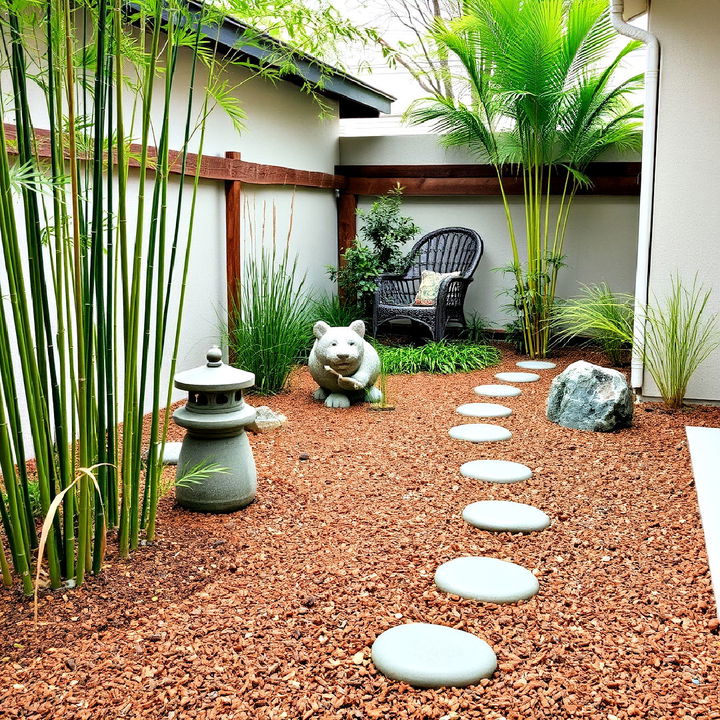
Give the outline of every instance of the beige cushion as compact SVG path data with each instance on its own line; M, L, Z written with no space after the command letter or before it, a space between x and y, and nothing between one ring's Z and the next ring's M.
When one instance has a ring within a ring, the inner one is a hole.
M444 279L450 277L460 277L460 272L443 273L439 273L432 271L426 270L422 272L420 285L413 304L421 306L432 306L436 304L439 290L441 284Z

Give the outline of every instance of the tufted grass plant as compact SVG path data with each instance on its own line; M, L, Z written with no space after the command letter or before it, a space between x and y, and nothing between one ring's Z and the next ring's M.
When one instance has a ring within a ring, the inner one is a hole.
M670 408L681 408L686 395L689 381L699 366L720 344L716 315L706 313L711 291L702 286L695 277L691 286L684 287L679 275L672 277L670 293L662 304L656 300L647 308L644 359L648 371L657 385L664 402Z
M384 372L388 374L414 374L424 372L438 374L450 374L478 370L497 364L500 360L500 352L496 347L468 342L458 342L436 341L418 347L406 346L400 347L374 344L380 356Z
M244 370L255 373L255 391L264 395L277 394L284 389L291 372L312 342L311 298L306 289L306 277L298 272L298 257L290 254L290 242L292 231L292 211L283 249L278 248L276 208L273 206L271 228L267 236L264 207L262 226L258 229L253 222L248 224L249 248L245 258L241 281L236 291L236 299L229 311L230 321L226 339L233 361Z
M631 295L615 293L604 282L596 285L581 285L582 295L555 305L552 317L553 328L562 339L586 338L599 344L613 365L627 364L633 335L634 309L634 299Z
M365 319L365 312L362 306L350 300L344 300L335 294L327 293L313 299L310 305L310 313L312 317L312 321L322 320L332 326L349 326L351 322L360 319Z

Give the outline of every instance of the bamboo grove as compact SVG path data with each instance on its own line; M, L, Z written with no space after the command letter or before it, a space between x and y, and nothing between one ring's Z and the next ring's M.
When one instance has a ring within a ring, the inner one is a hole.
M77 585L102 566L106 534L117 538L121 558L155 538L161 469L159 461L170 417L161 409L169 406L189 270L200 166L187 173L188 148L202 156L208 117L215 111L226 113L239 132L244 115L234 90L257 75L279 76L292 69L292 52L282 44L264 67L254 66L240 53L217 53L211 35L222 18L208 6L179 0L0 0L0 105L5 125L0 126L0 383L0 514L0 567L6 587L19 578L24 594L33 593L38 544L37 515L53 519L45 548L48 586ZM266 29L295 28L305 49L317 50L319 40L352 34L329 5L311 11L295 0L238 0L223 7ZM183 129L174 152L170 152L171 119ZM241 80L228 81L229 66L242 66ZM260 35L247 29L243 44L257 41ZM187 70L178 81L179 57ZM39 495L39 511L33 512L34 497ZM144 410L151 408L148 431Z
M564 246L572 204L578 190L589 184L586 167L606 150L636 151L641 143L642 106L632 105L633 96L643 85L642 73L616 81L617 73L626 57L640 46L634 41L616 51L612 50L616 34L611 24L606 0L465 0L463 16L452 22L438 21L431 32L436 44L451 58L453 95L440 94L420 101L409 112L412 122L434 124L446 146L462 146L496 168L512 252L512 263L505 269L514 279L511 308L516 315L524 349L532 357L544 356L548 349L558 274L565 260ZM523 247L521 225L513 215L511 203L504 191L504 180L517 174L522 178L525 242Z

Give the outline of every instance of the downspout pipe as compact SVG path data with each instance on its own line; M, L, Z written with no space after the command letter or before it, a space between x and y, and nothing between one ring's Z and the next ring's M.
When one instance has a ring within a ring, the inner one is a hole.
M613 26L619 34L644 43L646 47L645 89L641 184L639 214L638 242L635 285L635 309L633 333L634 337L631 370L631 386L638 392L642 390L644 373L643 350L645 338L645 310L649 298L650 256L653 221L658 103L660 57L660 47L657 37L651 33L628 23L623 19L624 7L624 0L610 0L610 15Z

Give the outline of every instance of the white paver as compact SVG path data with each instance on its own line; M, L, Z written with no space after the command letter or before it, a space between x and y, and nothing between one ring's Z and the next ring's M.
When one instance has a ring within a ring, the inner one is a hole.
M494 442L508 440L512 437L512 433L505 428L497 425L478 423L472 423L452 427L449 431L450 436L455 439L477 443L482 442Z
M717 519L720 515L720 484L718 473L720 466L720 428L697 427L687 426L686 431L691 458L699 509L702 521L711 579L714 591L717 613L720 618L720 524Z
M496 374L495 373L495 378L502 381L512 383L524 383L533 382L539 380L540 376L536 373L522 372L501 372Z
M511 409L503 405L492 403L468 403L462 405L457 408L456 412L461 415L470 417L493 418L509 417L512 413Z
M435 572L435 583L439 589L466 598L495 603L510 603L528 599L538 592L539 584L532 572L516 564L495 558L470 556L453 559L441 565Z
M515 397L521 394L521 389L507 385L491 384L476 386L473 391L478 395L492 397Z
M468 462L462 465L460 469L461 474L470 478L495 483L511 483L523 481L528 479L532 476L532 472L530 468L522 464L510 461L485 459L487 460L476 460Z
M440 625L421 623L413 623L394 627L379 635L372 647L372 660L378 670L389 678L406 682L412 686L425 688L464 687L491 676L497 667L496 655L488 644L480 638L464 631Z
M492 500L474 502L466 506L463 511L462 516L466 522L480 529L497 532L529 533L543 530L550 525L550 518L545 512L531 505L516 502Z
M520 361L515 364L519 367L530 370L543 370L552 369L556 367L556 363L548 361L527 360L529 361Z

